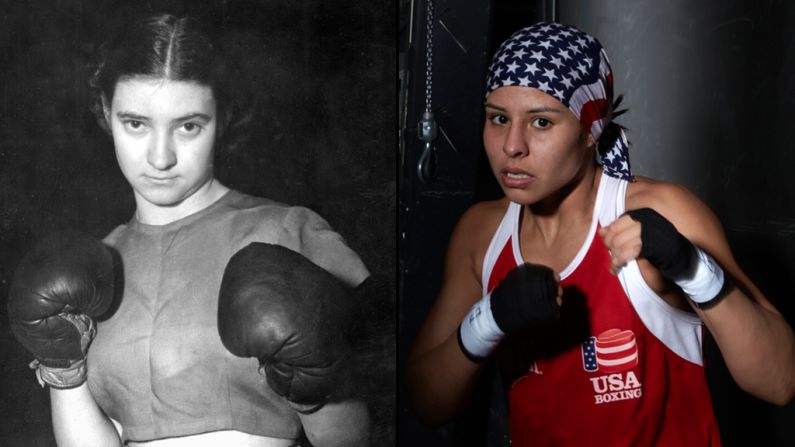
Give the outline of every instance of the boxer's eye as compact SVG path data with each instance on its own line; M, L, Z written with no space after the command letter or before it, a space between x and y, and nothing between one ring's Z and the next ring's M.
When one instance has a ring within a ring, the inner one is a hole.
M552 125L552 122L547 119L542 117L537 117L539 118L534 119L532 123L533 126L537 128L544 129L545 129Z

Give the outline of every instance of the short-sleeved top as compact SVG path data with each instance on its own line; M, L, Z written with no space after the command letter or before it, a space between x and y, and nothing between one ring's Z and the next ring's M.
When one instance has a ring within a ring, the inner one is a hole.
M297 416L285 400L271 391L264 376L259 374L257 359L235 357L223 347L217 328L218 293L225 266L232 255L253 241L279 244L300 253L350 286L356 286L368 276L368 271L358 257L319 215L306 208L289 206L265 199L249 196L232 190L210 206L192 215L163 226L146 225L134 220L118 227L106 237L105 243L117 250L123 271L123 294L117 309L108 320L98 322L98 332L88 352L88 385L95 400L107 415L122 424L124 440L144 441L221 430L236 430L257 435L289 439L299 438L301 426Z
M690 446L717 447L720 441L704 370L702 351L703 324L696 315L672 307L654 292L643 279L636 261L631 261L616 275L611 274L609 253L597 232L598 227L608 225L623 213L627 182L602 175L594 207L594 213L587 237L574 259L560 274L564 295L559 323L542 333L508 336L499 347L497 358L508 392L510 429L513 446L601 446L622 447L645 446L668 447ZM482 279L485 293L490 292L509 271L524 262L519 245L519 224L522 206L511 203L486 253Z

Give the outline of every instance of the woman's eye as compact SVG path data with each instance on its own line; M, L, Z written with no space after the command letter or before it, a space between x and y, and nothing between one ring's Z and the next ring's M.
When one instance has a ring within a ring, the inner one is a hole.
M544 118L536 118L532 123L534 127L541 128L543 129L549 127L552 123L548 120Z
M490 117L490 121L494 124L502 125L507 124L508 120L506 116L504 115L497 114Z
M136 120L129 120L124 122L124 126L130 131L135 132L141 132L144 128L144 123L140 121Z
M179 129L183 134L190 135L196 135L201 131L202 127L196 123L189 122L181 125Z

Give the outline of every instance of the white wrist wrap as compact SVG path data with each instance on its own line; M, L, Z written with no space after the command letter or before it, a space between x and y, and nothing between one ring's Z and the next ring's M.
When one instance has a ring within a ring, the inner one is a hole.
M718 295L722 288L724 283L724 272L714 259L697 247L695 247L697 256L695 270L691 277L674 281L694 302L701 304L705 303L713 299Z
M500 329L493 317L491 310L490 295L486 295L473 306L462 322L459 328L459 335L462 346L471 357L480 358L486 358L495 350L498 344L505 334Z
M43 365L37 360L33 360L29 365L30 368L35 370L35 374L38 382L42 387L48 385L53 388L58 389L68 389L77 387L84 383L87 379L87 374L86 359L75 361L69 366L61 368L54 367L50 367Z

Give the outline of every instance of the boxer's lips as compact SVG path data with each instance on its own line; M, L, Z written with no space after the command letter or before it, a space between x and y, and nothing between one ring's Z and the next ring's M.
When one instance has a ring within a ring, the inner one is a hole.
M529 185L536 177L525 171L513 168L506 168L501 171L502 182L506 187L519 188Z
M176 180L178 176L159 176L143 175L142 177L148 182L157 185L166 185L172 183Z

